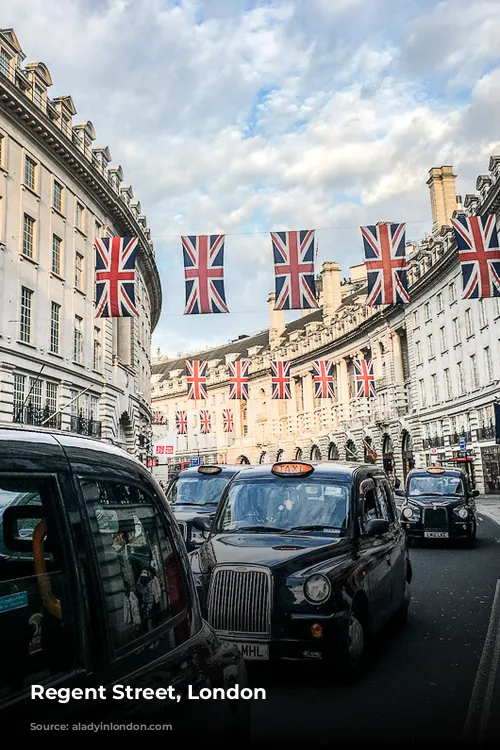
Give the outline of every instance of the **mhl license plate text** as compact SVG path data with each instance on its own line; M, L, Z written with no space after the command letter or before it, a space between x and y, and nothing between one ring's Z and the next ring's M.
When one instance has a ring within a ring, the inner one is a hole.
M250 660L269 660L269 646L266 644L244 643L235 643L244 658Z

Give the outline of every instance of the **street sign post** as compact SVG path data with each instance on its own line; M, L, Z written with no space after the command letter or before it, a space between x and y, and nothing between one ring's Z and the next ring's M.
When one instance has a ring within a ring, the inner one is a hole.
M191 457L190 460L190 466L193 467L199 466L201 462L200 459L200 457Z
M460 437L459 440L459 448L461 452L466 454L467 452L467 447L466 438L464 437Z

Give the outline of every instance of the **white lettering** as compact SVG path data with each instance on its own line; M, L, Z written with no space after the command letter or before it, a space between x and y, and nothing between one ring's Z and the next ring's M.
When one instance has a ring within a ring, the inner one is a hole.
M226 689L222 688L201 688L196 694L192 685L188 685L188 699L193 700L225 699L232 700L236 700L241 699L245 700L260 699L266 700L266 690L262 688L249 689L251 688L241 688L237 685L231 688Z
M159 688L155 690L151 688L132 688L131 686L117 685L113 685L113 698L119 700L123 699L134 700L142 699L149 700L157 699L160 700L170 699L175 700L177 696L175 690L171 685L166 688Z
M45 688L39 685L31 685L31 699L37 698L51 700L56 700L60 703L67 703L71 700L90 699L94 700L99 699L106 700L106 690L104 686L100 686L97 688L72 688Z

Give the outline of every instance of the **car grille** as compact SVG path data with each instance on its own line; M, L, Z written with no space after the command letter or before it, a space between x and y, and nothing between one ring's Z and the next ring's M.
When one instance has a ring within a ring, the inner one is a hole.
M423 518L425 528L436 530L444 530L448 529L448 517L446 508L425 508Z
M222 566L215 569L211 577L208 601L208 621L217 632L229 634L250 634L264 637L270 635L271 621L272 578L270 570L262 567L254 566Z
M178 522L179 528L183 537L184 541L187 541L187 524L184 522Z

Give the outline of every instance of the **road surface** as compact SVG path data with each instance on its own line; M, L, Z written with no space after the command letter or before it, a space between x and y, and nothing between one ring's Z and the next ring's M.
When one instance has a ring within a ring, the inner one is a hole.
M374 642L369 654L364 675L357 684L345 687L319 675L312 665L301 666L295 663L268 665L252 664L250 673L253 686L267 689L267 700L253 703L252 740L260 744L275 740L286 741L325 742L332 746L337 742L399 740L500 740L500 582L500 526L485 515L480 514L477 548L472 550L440 543L432 546L411 548L410 552L414 571L413 596L409 623L403 627L391 626Z

